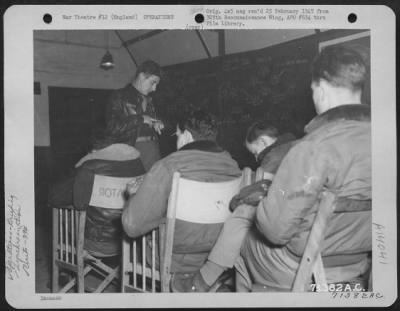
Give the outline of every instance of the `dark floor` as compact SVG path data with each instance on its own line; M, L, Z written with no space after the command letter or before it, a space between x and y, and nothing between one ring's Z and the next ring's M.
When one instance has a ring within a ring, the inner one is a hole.
M46 215L45 217L36 217L35 222L35 242L36 264L36 281L35 279L36 287L36 292L41 293L50 293L51 291L51 228L51 216ZM48 214L47 211L43 214Z

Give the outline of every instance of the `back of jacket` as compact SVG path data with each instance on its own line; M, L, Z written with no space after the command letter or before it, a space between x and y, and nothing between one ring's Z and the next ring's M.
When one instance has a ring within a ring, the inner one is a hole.
M211 142L203 142L199 141L187 145L185 150L180 150L155 163L146 176L135 196L131 198L122 216L122 223L127 234L132 237L136 237L148 232L165 220L166 215L168 198L171 190L173 176L174 172L179 171L182 177L194 180L214 182L234 179L242 174L236 163L229 154ZM199 269L208 255L218 236L223 224L198 224L177 220L176 223L172 265L171 271L191 271Z
M362 117L364 111L362 105L351 105L357 107L348 107L352 112L360 110L360 114L344 114L336 118L327 118L312 128L307 135L292 148L284 159L277 173L267 196L257 210L256 226L269 241L278 246L284 245L295 259L299 260L303 252L308 235L318 207L318 196L323 190L335 193L338 198L344 198L362 202L371 199L371 128L370 121ZM325 266L333 266L351 264L361 261L372 248L371 217L371 212L354 211L345 213L335 213L328 222L322 252ZM335 115L335 110L327 112L328 116ZM318 122L327 115L316 117Z
M94 255L103 256L111 256L120 254L120 248L122 236L122 228L121 219L122 209L111 209L89 205L92 193L92 189L95 175L99 175L117 177L135 177L143 175L145 172L138 153L132 146L111 145L107 150L107 156L102 156L106 154L98 151L95 157L84 159L77 168L74 182L73 197L73 203L76 209L86 209L85 244L85 248ZM126 152L126 156L122 158L117 155L113 156L113 152Z

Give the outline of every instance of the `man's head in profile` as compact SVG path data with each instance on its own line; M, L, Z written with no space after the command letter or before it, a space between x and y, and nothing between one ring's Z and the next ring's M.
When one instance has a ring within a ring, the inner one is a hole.
M361 103L361 95L366 76L366 65L360 54L354 50L339 46L331 46L323 49L313 62L312 71L312 82L311 86L313 93L313 99L317 113L320 114L330 109L340 105L353 104L357 104Z

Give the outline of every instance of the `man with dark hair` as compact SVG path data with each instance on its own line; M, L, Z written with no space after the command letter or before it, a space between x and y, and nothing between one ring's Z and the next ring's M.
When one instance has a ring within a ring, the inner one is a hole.
M85 243L85 249L94 255L107 256L113 256L120 255L120 250L122 235L122 228L121 219L122 209L114 209L102 208L89 205L95 175L101 175L117 177L135 177L144 175L145 171L140 158L140 154L134 147L138 131L138 125L137 118L127 113L120 98L115 97L107 105L110 112L107 116L107 126L105 130L95 142L93 150L77 162L74 171L69 177L55 185L51 190L49 196L49 205L54 206L61 206L72 205L77 209L86 210Z
M372 247L371 212L357 211L357 205L371 204L371 137L370 108L361 103L362 88L365 78L366 67L360 55L355 51L341 47L330 47L323 50L315 59L312 69L312 84L313 98L318 115L305 127L306 136L293 146L282 162L274 178L268 194L257 207L255 220L256 228L250 232L242 245L241 257L237 264L237 290L242 291L253 291L255 285L271 291L290 291L317 209L321 191L335 192L337 198L335 205L343 210L351 206L352 212L332 214L324 233L325 237L322 247L322 256L328 283L359 281L364 287L363 278L369 269L368 255Z
M279 126L275 125L269 121L259 121L252 124L247 131L245 142L247 150L254 155L262 168L264 173L264 178L271 180L278 169L283 158L294 144L296 137L291 133L280 133Z
M150 94L155 91L160 81L161 75L161 68L155 61L147 60L138 67L132 82L123 88L113 92L112 97L117 99L123 106L124 109L120 111L133 116L132 121L138 124L139 128L139 132L135 146L140 152L144 167L148 171L154 162L160 159L160 153L157 134L161 134L161 131L164 127L163 122L157 119L156 113Z
M234 209L232 214L226 221L220 234L205 263L200 270L193 273L183 273L175 274L171 282L172 289L177 292L208 291L218 282L221 275L225 278L223 273L233 267L239 256L241 245L249 230L254 223L255 211L254 202L252 205L243 203L242 193L249 193L251 186L255 191L259 191L258 185L252 185L242 189L242 191L232 199L230 207ZM255 155L256 158L263 170L263 182L272 180L282 160L295 142L295 136L290 133L285 133L281 134L279 127L272 122L268 121L257 121L249 127L246 135L245 142L248 151ZM261 198L257 198L258 203Z
M174 172L179 171L183 177L194 180L214 182L234 179L242 174L237 164L226 151L216 144L217 129L215 120L207 113L203 111L195 111L177 124L177 151L171 154L155 163L145 177L135 196L130 199L122 215L122 223L127 235L134 238L142 235L157 227L166 217L168 198L170 194ZM180 249L179 253L173 252L171 272L188 271L194 271L199 269L207 258L208 254L215 242L222 227L222 223L192 225L194 224L183 221L176 224L176 234L174 240L174 249Z

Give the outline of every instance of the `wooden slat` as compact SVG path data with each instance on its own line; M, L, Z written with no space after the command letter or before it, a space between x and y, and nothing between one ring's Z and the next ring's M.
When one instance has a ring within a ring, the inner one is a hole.
M121 288L121 292L124 292L125 286L128 285L129 281L130 259L131 252L130 254L131 249L130 245L132 244L131 240L129 240L127 236L124 236L122 243L122 273Z
M109 273L105 279L103 281L97 288L95 291L95 293L99 293L103 292L104 289L112 282L114 278L117 278L120 270L118 266L117 268L113 269L113 271Z
M180 173L175 171L173 178L171 195L168 203L168 207L166 223L166 241L164 259L161 274L162 272L162 279L164 280L169 279L171 262L172 257L173 241L173 237L175 229L175 222L177 202L178 189L179 185ZM162 285L162 292L169 292L169 286L168 282L164 281Z
M77 265L78 269L77 278L78 292L83 294L84 290L84 273L83 275L84 267L84 260L83 256L84 252L84 235L86 216L86 211L81 211L78 213L79 220L77 224L78 224L78 234L77 253L79 254L77 257Z
M133 242L133 283L134 287L137 287L137 243L135 239Z
M63 226L63 209L60 209L59 212L59 236L60 254L62 261L63 259Z
M71 264L61 260L56 260L56 263L59 267L69 270L69 271L77 273L78 271L78 270L77 266Z
M145 271L146 263L146 237L145 234L142 238L142 267L144 267L144 270L142 274L142 288L145 292L146 288L146 275Z
M65 293L69 291L74 285L75 287L76 282L76 278L74 278L66 284L60 291L60 293ZM83 275L85 276L91 271L91 267L89 266L87 266L84 270Z
M156 263L155 258L156 254L155 251L156 247L156 243L155 236L156 230L154 229L151 234L152 238L152 265L151 269L152 269L151 275L152 283L152 292L155 292L155 269Z
M167 224L163 223L159 225L159 257L160 259L159 266L160 271L161 273L164 265L165 243L166 245L166 225ZM160 276L161 280L161 291L163 292L165 288L169 288L168 281L169 283L169 278L165 275L162 272Z
M99 259L89 254L88 253L85 257L86 260L88 260L88 263L94 266L96 266L104 271L104 272L109 273L113 272L115 270L109 266L105 264Z
M322 258L320 254L318 254L316 261L314 265L313 272L314 278L317 285L316 289L318 290L316 291L328 291L328 284L326 278L325 271L323 265Z
M70 245L68 245L68 247L64 245L63 248L63 252L65 253L66 251L70 253L72 252L72 246ZM70 261L66 261L65 259L58 259L63 261L66 262L71 263ZM58 250L60 250L60 246L58 244ZM64 258L66 257L64 256L63 256Z
M292 287L292 291L299 291L301 292L309 290L308 286L310 282L313 269L321 250L322 244L324 237L324 231L326 227L327 220L333 212L335 195L324 191L321 201L319 202L318 211L311 229L303 255Z
M72 247L71 251L72 255L72 263L75 264L76 262L75 255L76 257L76 251L75 247L76 243L75 238L75 229L76 231L75 222L75 213L76 213L73 209L71 212L71 241Z
M70 253L69 249L68 251L70 245L69 244L69 222L68 224L69 219L68 214L69 214L69 210L65 210L65 225L64 227L65 231L65 235L66 255L66 262L70 262L69 260L71 251Z
M153 270L149 267L147 267L144 269L143 268L141 263L138 263L136 267L137 273L138 275L142 275L144 270L144 275L151 275L152 271ZM156 281L160 281L160 272L156 270L154 273L154 277ZM138 287L135 285L133 285L133 287ZM130 270L129 272L131 272Z

